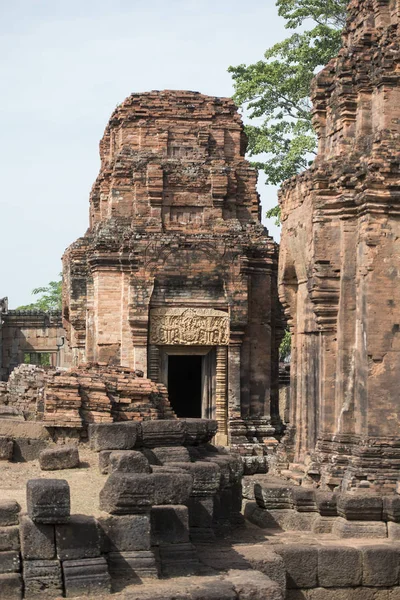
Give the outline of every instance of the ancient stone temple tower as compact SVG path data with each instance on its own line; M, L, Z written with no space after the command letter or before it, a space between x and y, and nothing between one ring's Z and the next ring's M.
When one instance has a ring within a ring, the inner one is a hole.
M280 333L277 294L277 247L260 223L260 205L256 187L256 174L244 157L246 141L240 116L231 100L211 97L192 92L165 91L130 95L113 113L100 144L101 168L90 197L90 227L86 234L67 250L64 257L64 321L76 362L93 361L127 366L142 371L152 379L167 385L172 406L179 417L215 417L219 423L219 442L260 440L273 433L277 423L277 354Z
M310 170L286 184L281 195L283 225L280 264L280 293L293 334L291 427L285 439L290 461L301 462L309 455L314 456L313 473L321 472L323 482L334 485L343 479L346 485L354 485L361 479L368 479L382 485L397 479L400 465L400 284L400 0L351 0L342 51L316 78L313 88L314 122L319 140L318 157Z

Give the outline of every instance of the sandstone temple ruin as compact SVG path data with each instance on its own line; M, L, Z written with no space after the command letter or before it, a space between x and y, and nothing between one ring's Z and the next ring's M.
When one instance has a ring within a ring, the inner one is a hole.
M290 424L285 443L289 458L293 463L309 462L310 473L321 475L324 483L335 486L344 478L352 485L366 479L382 485L398 480L400 463L399 416L400 289L399 284L400 254L399 250L400 152L400 57L399 33L400 3L396 0L353 1L349 5L349 17L342 50L315 79L312 92L314 108L313 117L319 141L318 157L310 169L284 186L281 197L283 227L280 254L279 291L293 335Z
M245 159L246 140L241 119L232 101L191 92L164 91L130 95L112 114L100 144L101 168L90 197L90 226L86 234L72 245L64 254L64 321L75 364L91 361L132 368L167 386L172 407L178 417L217 418L220 443L258 441L273 435L279 426L277 387L278 371L277 356L281 332L280 314L277 299L277 247L260 223L260 203L256 188L256 173Z

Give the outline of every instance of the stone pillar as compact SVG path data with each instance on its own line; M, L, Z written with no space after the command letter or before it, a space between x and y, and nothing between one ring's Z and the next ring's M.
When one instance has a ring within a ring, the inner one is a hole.
M160 374L160 354L159 349L155 344L150 344L148 350L148 378L156 382L159 382Z
M216 441L218 445L228 445L227 419L228 415L227 396L227 346L217 346L216 351L216 409L215 413L218 424L218 432L216 436Z

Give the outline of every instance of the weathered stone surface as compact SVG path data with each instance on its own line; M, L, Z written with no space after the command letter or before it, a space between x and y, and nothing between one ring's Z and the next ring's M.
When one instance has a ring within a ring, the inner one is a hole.
M155 558L152 551L131 551L129 552L111 552L108 556L108 564L110 573L113 578L122 579L126 579L130 581L139 582L143 579L149 578L154 579L158 577L158 570Z
M210 419L197 419L194 418L190 419L184 419L185 435L184 443L188 446L203 444L211 441L217 433L218 429L218 422Z
M21 553L24 560L34 560L53 559L56 557L55 538L55 531L53 525L38 523L33 522L28 516L22 516L20 524Z
M154 448L152 451L156 464L165 464L177 462L190 462L190 456L188 451L186 447L180 446L174 447L162 447Z
M77 447L73 446L63 446L59 448L49 448L41 452L39 456L39 463L42 470L59 470L75 468L79 466L79 452Z
M290 589L294 588L305 589L317 587L318 557L318 550L316 547L303 545L288 545L286 546L274 546L274 551L282 557L285 565L287 580L287 587Z
M22 578L20 574L14 573L8 574L0 574L0 597L9 600L21 600L22 598L23 589Z
M332 533L342 539L349 538L387 538L387 527L386 523L377 521L348 521L340 517L336 518L332 528Z
M220 485L221 479L221 472L219 466L210 462L200 461L202 462L188 463L169 463L169 466L174 467L174 466L190 474L193 478L192 495L206 496L207 495L213 496L217 491Z
M294 508L299 512L316 512L317 510L315 491L313 489L309 489L300 487L293 487L291 491L292 500Z
M70 490L68 482L64 480L52 479L36 479L27 481L27 508L29 517L35 522L40 523L63 523L68 521L70 517Z
M138 473L132 474L115 472L109 476L103 488L100 492L100 509L111 514L134 514L148 511L154 502L155 492L155 480L154 475Z
M278 412L278 369L274 366L282 330L275 288L278 249L260 223L260 203L256 188L256 172L245 159L246 139L241 118L231 99L209 97L196 92L166 91L132 95L119 105L112 115L100 145L101 167L90 198L90 226L86 234L71 246L64 255L64 323L74 358L114 365L124 364L147 373L153 381L166 381L167 346L181 346L192 355L209 347L211 352L206 355L206 377L211 379L214 368L218 385L209 387L209 405L216 406L218 444L227 445L229 428L235 443L262 441L280 427ZM193 406L190 388L179 401L170 393L172 407L178 417L201 417L201 406ZM148 431L144 433L144 445L183 444L183 438L167 439L166 432L152 441ZM187 432L187 443L199 443L199 434ZM215 434L215 428L202 437L202 442ZM250 265L244 273L242 264Z
M109 463L111 472L115 471L129 473L151 473L149 462L145 456L141 452L135 451L127 451L114 451L109 454Z
M111 589L111 582L106 560L103 556L98 558L86 558L78 560L67 560L63 561L62 565L66 597L85 596L95 596L110 593Z
M186 504L193 490L194 482L191 473L163 473L159 472L154 474L154 503L156 505L175 504Z
M14 443L12 438L9 438L4 436L0 436L0 461L2 460L7 461L11 461L13 456L13 451Z
M19 504L15 501L8 501L4 500L0 502L0 527L6 526L17 525L19 521L19 516L20 508Z
M239 600L252 600L258 598L263 598L263 600L284 600L284 596L278 584L274 582L268 577L262 573L250 570L231 570L228 574L227 579L233 584Z
M246 546L241 545L235 549L254 569L260 571L270 578L273 581L277 583L282 591L285 592L286 588L286 573L284 561L282 557L271 549L262 544L255 544Z
M0 551L19 550L20 548L19 530L18 526L10 526L8 527L0 527Z
M102 552L124 552L144 550L150 550L150 516L147 514L140 514L136 515L131 515L99 517L99 525L102 532ZM151 530L153 534L153 526Z
M336 517L320 516L315 519L312 525L312 532L316 534L323 534L332 533L333 526L336 520Z
M184 423L179 420L155 420L153 421L145 421L141 423L142 437L142 442L145 447L151 448L167 446L179 446L183 444L185 434Z
M134 422L127 422L123 423L96 423L90 424L88 429L91 448L96 451L109 450L129 450L134 448L138 433L138 424Z
M337 517L337 494L329 492L317 491L316 494L316 500L317 508L321 516L328 517Z
M110 450L106 450L104 451L100 451L98 457L99 455L99 471L103 474L109 474L110 472L110 463L109 459L111 454L114 451Z
M21 564L19 552L15 551L9 551L7 552L0 552L0 574L9 573L19 572L20 570Z
M384 520L393 522L400 523L400 496L396 494L396 495L387 496L383 497L383 516Z
M362 554L358 549L344 546L327 546L318 548L318 585L325 588L346 587L355 587L362 584L363 568Z
M257 482L254 488L254 496L259 507L270 510L277 509L290 509L293 507L293 503L291 491L291 486L283 486L268 484L263 485Z
M363 585L371 587L390 587L399 583L399 563L400 555L398 546L382 545L370 545L362 548L363 573L362 580Z
M161 574L165 577L178 577L199 574L202 570L202 566L199 561L195 547L189 542L183 543L171 543L173 544L163 543L159 548L159 555L161 567Z
M304 463L309 454L318 459L322 484L336 485L345 480L346 487L354 487L367 478L371 484L380 487L396 484L400 454L398 443L398 379L397 375L400 310L399 294L394 275L400 267L400 259L397 249L400 230L398 215L400 165L398 155L400 129L399 110L399 34L398 1L351 0L348 7L348 16L341 51L316 77L312 86L313 122L319 141L318 154L310 169L284 184L280 197L282 225L279 273L279 291L292 334L292 344L290 421L285 440L287 456L292 463Z
M74 560L90 558L95 558L100 556L100 531L96 518L84 515L73 515L68 523L64 525L56 525L55 530L55 535L58 558L63 561L68 560Z
M183 544L189 542L189 522L188 507L180 505L167 505L165 506L154 506L151 510L151 537L152 545L171 544Z
M24 590L26 598L38 598L50 599L57 598L63 595L63 588L61 566L59 560L25 560L23 564L23 570Z
M382 497L370 495L339 494L337 501L337 511L339 516L348 520L367 521L378 521L382 519L382 512L383 506L382 501Z

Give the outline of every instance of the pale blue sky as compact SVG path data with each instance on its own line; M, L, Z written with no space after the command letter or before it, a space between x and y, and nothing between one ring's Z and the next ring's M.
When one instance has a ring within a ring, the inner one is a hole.
M232 81L227 69L229 65L254 62L261 59L266 48L287 35L276 9L274 0L183 0L14 0L0 0L0 113L2 140L0 147L0 297L8 295L11 308L31 301L31 289L56 278L61 268L60 258L65 248L86 231L88 223L88 202L90 189L99 169L98 144L110 115L116 105L131 93L160 89L187 89L218 96L230 96L233 92ZM276 190L260 185L264 212L276 203ZM278 230L269 221L268 228L277 240Z

